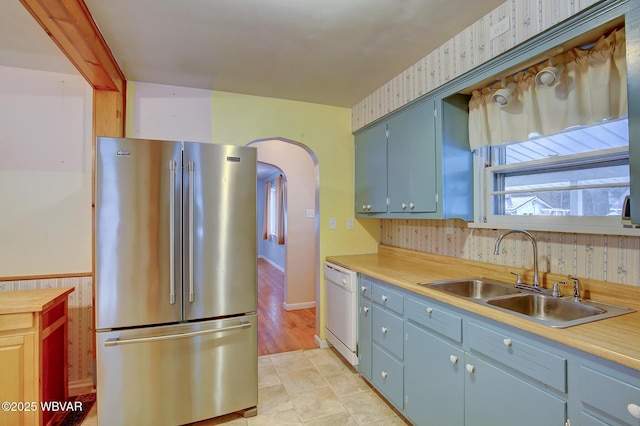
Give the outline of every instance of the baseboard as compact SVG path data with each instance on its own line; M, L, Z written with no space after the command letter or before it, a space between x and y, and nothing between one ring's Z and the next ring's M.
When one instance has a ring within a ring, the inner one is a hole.
M68 393L72 396L91 392L91 391L95 390L93 378L69 382L68 387Z
M314 335L314 342L316 345L317 346L322 349L329 348L330 346L327 340L325 339L321 339L316 335Z
M285 302L283 302L283 308L287 311L305 309L315 308L316 307L316 303L317 302L314 301L310 302L305 302L292 304L288 304Z
M270 259L261 255L260 255L257 257L267 262L272 266L277 269L281 272L285 273L285 269L281 266L277 264Z

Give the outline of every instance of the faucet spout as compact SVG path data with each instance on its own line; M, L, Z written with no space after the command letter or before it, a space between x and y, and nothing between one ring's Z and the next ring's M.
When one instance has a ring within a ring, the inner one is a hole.
M496 240L494 250L494 254L497 255L499 254L499 248L502 241L504 237L512 233L520 233L524 235L532 244L533 256L533 268L534 270L533 287L537 289L540 288L539 276L538 269L538 256L537 243L535 238L532 234L525 230L515 229L504 231Z

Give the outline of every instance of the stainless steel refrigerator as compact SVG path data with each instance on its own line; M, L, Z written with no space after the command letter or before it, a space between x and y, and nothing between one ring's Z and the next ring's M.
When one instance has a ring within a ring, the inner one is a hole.
M256 148L199 143L98 137L96 150L95 261L97 395L99 425L179 425L242 410L248 415L255 415L257 402Z

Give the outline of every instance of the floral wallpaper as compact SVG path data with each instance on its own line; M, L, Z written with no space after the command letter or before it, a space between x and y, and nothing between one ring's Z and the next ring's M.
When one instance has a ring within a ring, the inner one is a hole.
M354 131L368 124L491 59L601 0L507 0L506 2L467 28L368 96L352 108L352 130ZM489 37L489 27L504 19L509 19L509 30L492 40Z
M502 252L510 254L494 255L495 241L503 230L479 229L468 228L466 222L457 219L447 220L428 220L385 219L381 221L381 244L419 251L502 265L531 269L532 265L532 245L520 235L514 233L504 238L501 246ZM635 286L640 286L640 237L544 232L531 232L537 240L539 271L573 275L580 277Z
M69 320L68 377L70 387L92 386L94 374L93 355L93 318L92 295L92 276L85 277L59 278L0 282L0 291L11 291L47 288L74 287L76 289L69 296L68 304Z

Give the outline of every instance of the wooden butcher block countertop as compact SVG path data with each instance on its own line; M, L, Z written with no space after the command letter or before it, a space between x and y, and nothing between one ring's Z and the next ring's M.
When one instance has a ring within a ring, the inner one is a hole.
M57 302L60 297L65 297L70 293L74 291L74 287L66 287L62 288L50 288L27 290L0 292L0 315L8 314L34 312L42 312Z
M554 328L452 295L422 286L416 283L453 279L477 277L491 278L507 282L514 282L514 277L510 272L520 273L526 283L532 283L532 271L451 257L425 253L380 245L378 253L327 257L328 261L406 289L543 337L635 369L640 371L640 288L636 287L585 279L580 279L581 298L613 304L635 309L637 312L562 329ZM540 273L541 286L549 289L555 281L567 281L567 276L548 273Z

